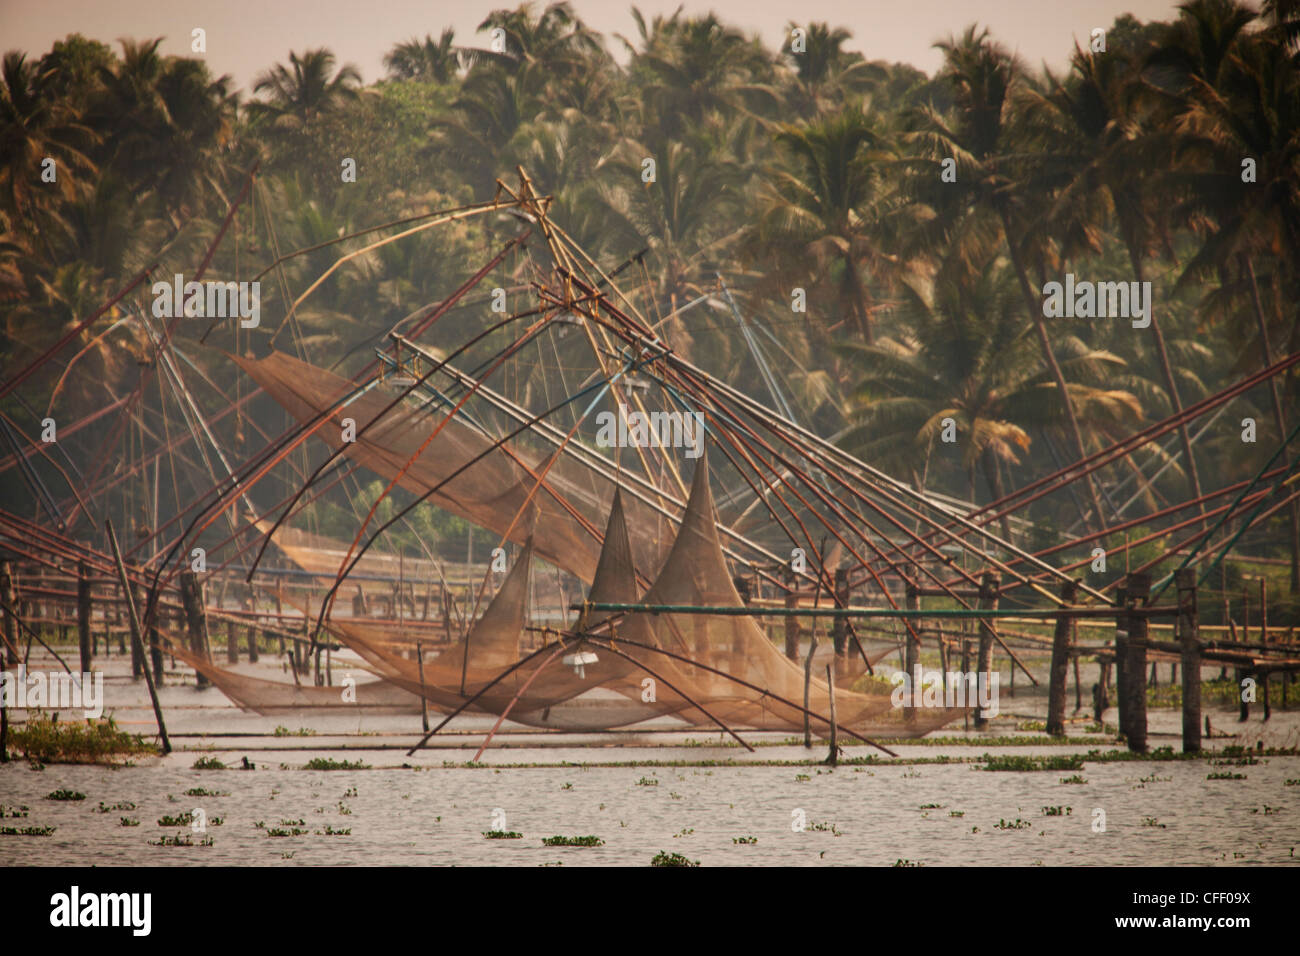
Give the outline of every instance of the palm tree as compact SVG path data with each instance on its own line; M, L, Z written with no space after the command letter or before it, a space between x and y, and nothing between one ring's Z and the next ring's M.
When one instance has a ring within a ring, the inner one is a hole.
M955 114L951 123L929 106L919 111L920 128L912 139L935 159L954 158L960 183L966 187L954 190L934 176L931 192L936 194L936 205L961 206L974 199L973 209L993 212L1021 287L1022 299L1031 317L1043 359L1058 390L1066 414L1068 433L1077 461L1088 455L1072 397L1048 334L1041 305L1031 285L1025 263L1029 231L1027 207L1043 208L1042 190L1036 191L1025 143L1017 142L1011 123L1014 113L1012 94L1023 76L1020 66L1002 46L991 41L988 32L971 25L962 36L935 44L945 52L945 64L939 75L953 89ZM1105 527L1105 517L1094 476L1090 473L1084 477L1093 509L1092 519L1098 528ZM957 230L963 225L955 219L950 229Z
M1058 167L1063 183L1049 214L1056 232L1094 252L1100 252L1100 242L1091 225L1098 202L1116 223L1135 281L1145 282L1145 260L1167 235L1167 204L1161 207L1156 168L1169 168L1175 161L1161 121L1167 118L1153 111L1140 78L1140 64L1147 51L1118 49L1114 41L1104 55L1076 49L1068 82L1049 75L1047 89L1026 91L1025 113L1044 142L1068 143L1070 147L1052 152L1050 161ZM1149 315L1151 334L1171 414L1182 413L1183 405L1159 317L1153 303ZM1177 428L1191 491L1196 500L1202 497L1202 486L1186 422Z
M793 155L795 172L773 169L762 190L758 217L750 244L773 261L782 274L801 274L806 285L808 276L829 276L838 272L837 300L847 323L865 344L874 340L873 321L874 302L863 275L864 267L877 277L894 277L906 269L905 260L891 252L891 234L898 235L897 224L917 210L888 188L886 172L897 159L877 121L858 108L849 108L800 126L782 126L775 139Z
M758 110L773 114L779 104L773 65L760 43L721 23L715 15L682 18L680 9L670 17L656 16L648 27L640 10L632 8L641 41L640 51L620 36L631 57L628 70L633 85L640 90L641 122L650 143L679 138L709 122L728 124L738 117L753 117Z
M248 103L249 114L256 118L265 118L275 122L289 122L297 126L305 126L314 119L340 109L357 98L362 76L354 65L346 64L334 73L335 55L326 48L305 51L302 55L290 51L288 67L278 64L257 76L254 83L254 93L269 95L266 101Z
M782 59L794 73L787 99L800 115L809 115L842 105L852 97L867 93L886 77L886 71L881 65L866 63L861 54L845 52L842 47L853 35L845 28L832 28L823 21L805 26L804 50L798 54L792 50L793 37L788 38L782 52ZM791 35L796 24L788 23L787 34Z
M1192 55L1199 47L1188 47L1188 38L1222 37L1249 12L1234 4L1199 1L1184 6L1182 17L1171 33L1164 60L1189 65L1175 88L1181 107L1177 121L1178 143L1188 160L1186 171L1176 178L1188 197L1179 212L1203 239L1179 280L1181 287L1197 279L1219 278L1219 289L1205 298L1211 315L1237 313L1232 304L1239 301L1253 331L1244 334L1265 366L1272 363L1271 335L1289 339L1289 349L1297 346L1297 297L1300 293L1300 63L1276 29L1253 36L1238 26L1231 44L1216 43L1214 57ZM1289 511L1292 588L1300 591L1300 511L1293 503ZM1274 420L1281 442L1289 425L1276 378L1269 383ZM1241 166L1246 157L1255 163L1254 182L1245 181ZM1265 295L1272 299L1274 323L1264 312ZM1272 273L1261 284L1256 262Z
M0 203L6 217L14 227L21 227L34 242L42 233L41 221L52 212L56 198L69 199L76 195L80 177L94 176L95 166L87 154L95 138L90 128L77 116L69 112L58 97L48 95L36 70L23 53L12 51L5 54L0 72ZM42 163L48 158L55 160L56 178L54 183L42 182ZM48 253L53 257L47 239L41 238Z
M1033 430L1065 431L1069 422L1059 391L1036 359L1019 306L1015 276L991 254L972 276L955 257L944 264L928 297L917 282L904 282L904 319L895 335L873 344L845 344L839 349L860 376L852 394L855 424L841 442L866 460L887 462L918 477L944 446L937 444L947 417L955 424L960 463L974 499L976 469L982 471L992 500L1003 496L1003 471L1021 463ZM1071 372L1070 397L1082 424L1095 439L1122 434L1142 408L1133 393L1105 387L1107 380L1124 362L1112 353L1090 349L1074 338L1062 344L1062 366ZM1003 518L1003 535L1010 541L1010 527Z
M454 28L445 28L436 42L428 33L422 41L415 38L395 45L384 57L384 63L388 70L391 78L399 80L415 80L445 84L453 81L463 66L461 51L453 45Z

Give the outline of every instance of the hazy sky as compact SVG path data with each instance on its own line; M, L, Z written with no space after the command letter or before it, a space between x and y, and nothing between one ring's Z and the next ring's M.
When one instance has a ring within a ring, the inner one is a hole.
M228 73L247 90L254 74L287 57L288 51L328 45L342 61L356 64L368 83L383 76L382 55L396 42L453 26L460 44L486 46L486 35L476 35L476 28L490 10L518 6L517 0L450 2L443 0L89 0L0 0L0 40L4 50L19 49L38 55L73 31L116 45L118 37L147 38L164 36L163 52L189 55L191 29L202 26L207 32L207 58L216 74ZM716 11L723 20L760 35L773 49L783 41L788 22L824 21L849 28L854 37L846 46L871 58L907 62L931 73L941 60L930 44L974 21L990 26L997 38L1036 67L1043 61L1057 68L1065 64L1075 39L1085 40L1093 26L1108 26L1119 13L1130 12L1143 21L1173 17L1176 0L722 0L712 2L685 2L686 12ZM612 34L636 37L630 3L601 0L574 0L573 6L589 26L606 35L608 47L621 58L622 46ZM679 4L673 0L644 0L637 4L648 20L656 13L670 14Z

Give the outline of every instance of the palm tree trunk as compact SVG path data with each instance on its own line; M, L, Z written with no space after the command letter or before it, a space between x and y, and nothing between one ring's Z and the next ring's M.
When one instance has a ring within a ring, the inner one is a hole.
M1300 592L1300 509L1293 500L1289 505L1290 588L1293 594ZM1244 256L1251 285L1253 307L1258 329L1265 368L1272 364L1271 350L1266 322L1263 314L1256 274L1251 256ZM1284 441L1288 433L1276 376L1269 378L1270 392L1275 420L1279 435L1279 441Z
M846 273L846 281L849 287L851 309L855 323L865 344L872 346L874 339L867 293L858 273L856 264L851 253L845 253L844 262Z
M1066 411L1070 434L1073 440L1078 462L1087 457L1075 410L1062 372L1052 350L1045 326L1041 305L1036 301L1023 264L1012 239L1010 219L1004 203L998 202L997 206L1004 230L1004 237L1012 264L1017 274L1025 302L1035 326L1043 355L1059 391ZM1091 471L1083 477L1092 501L1093 513L1092 530L1100 531L1106 529L1105 516L1093 475Z
M1165 387L1175 414L1182 414L1183 406L1173 375L1164 337L1155 314L1154 300L1149 305L1149 319ZM1201 501L1202 491L1198 470L1194 456L1187 423L1183 422L1178 428L1183 453L1187 466L1189 479L1194 495L1198 500L1198 512L1203 516L1205 512L1205 503ZM1143 264L1135 249L1129 246L1130 263L1139 284L1143 281ZM1206 528L1203 521L1202 528Z

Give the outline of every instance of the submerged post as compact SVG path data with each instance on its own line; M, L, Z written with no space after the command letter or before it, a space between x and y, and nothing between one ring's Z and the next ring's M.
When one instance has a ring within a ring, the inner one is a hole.
M1072 620L1067 614L1062 614L1056 619L1050 668L1048 713L1045 731L1052 736L1065 736L1065 725L1066 687L1070 650ZM1060 593L1062 601L1067 605L1074 603L1077 597L1078 582L1069 580L1062 583ZM1077 693L1077 675L1076 671L1076 697Z
M992 660L992 647L994 639L994 630L990 620L985 618L979 618L979 644L976 668L978 681L982 680L991 691L990 675ZM998 590L1000 583L1000 574L989 570L982 575L979 591L979 606L983 609L997 609L999 601ZM976 729L982 729L987 726L988 720L983 714L982 709L977 708L974 717L974 725Z
M161 686L164 682L164 659L161 643L155 622L160 611L158 591L156 587L149 589L150 599L145 605L147 621L143 622L147 632L150 659L152 663L154 685ZM155 609L152 615L147 615L147 610L150 605Z
M180 586L183 608L186 620L186 629L191 652L201 657L209 659L206 616L203 600L202 586L195 572L187 569L180 574ZM196 687L201 690L210 683L204 674L196 669Z
M810 685L813 660L817 645L815 622L810 635L810 646L804 665L804 748L812 749L811 729L809 713L810 707Z
M429 729L427 706L427 699L425 696L425 688L422 643L418 641L416 646L417 652L418 670L421 692L422 722L423 731L427 734Z
M144 672L144 657L143 644L132 641L131 646L133 680L138 680ZM123 585L124 605L129 608L133 603L136 608L144 606L144 592L143 585L137 584L133 588ZM131 633L129 612L127 618L127 633Z
M1147 747L1146 669L1147 658L1148 620L1146 616L1136 613L1138 602L1145 605L1150 593L1151 578L1150 574L1134 572L1128 575L1126 581L1130 601L1127 628L1128 659L1125 668L1127 676L1127 710L1129 714L1129 732L1127 738L1130 750L1145 754Z
M837 725L835 694L834 669L833 664L827 664L827 678L829 687L830 737L829 752L825 762L831 766L836 766L838 762Z
M1195 568L1181 568L1175 572L1179 613L1177 620L1178 635L1181 648L1182 678L1182 722L1183 752L1196 753L1201 751L1201 653L1198 630L1196 579Z
M800 628L798 618L794 615L786 615L784 622L785 654L788 659L794 661L798 661L798 647ZM789 609L798 608L799 597L797 587L798 583L794 572L787 568L785 576L786 582L785 607Z
M920 663L920 619L913 618L910 622L904 620L904 638L905 644L904 667L909 684L919 684L918 670ZM915 582L914 566L909 565L907 569L913 578L907 581L905 595L905 604L907 611L920 611L920 594ZM919 696L919 687L912 686L912 693L905 696L904 719L906 723L913 723L916 719L915 707L911 705Z

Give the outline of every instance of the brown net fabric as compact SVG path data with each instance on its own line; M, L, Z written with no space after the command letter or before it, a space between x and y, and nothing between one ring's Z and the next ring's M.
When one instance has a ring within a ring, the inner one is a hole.
M669 712L672 708L645 704L628 694L612 692L603 685L614 683L621 689L637 669L634 664L611 654L595 652L595 660L583 660L581 674L565 661L592 649L581 644L565 649L557 658L543 652L490 687L490 683L521 658L520 639L527 616L528 579L533 551L530 538L499 590L464 642L458 642L424 663L422 676L417 662L393 654L367 634L368 626L365 622L332 621L329 628L361 656L375 673L415 694L421 694L440 709L450 712L482 691L470 710L501 715L509 708L509 719L534 726L567 729L600 729L631 724Z
M353 689L355 693L355 701L344 700L344 687L299 686L240 674L224 669L174 643L167 651L207 678L239 707L266 716L302 714L361 712L380 715L421 713L419 697L387 681L358 682Z
M481 453L489 453L445 484L429 498L433 504L521 544L527 533L514 518L523 511L536 480L502 450L489 451L494 441L457 417L452 419L407 470L398 483L419 495L429 491ZM531 500L538 510L534 536L539 556L587 581L592 580L601 545L592 529L600 529L616 485L562 455L546 474L546 483L584 519L580 521L542 488ZM347 456L390 480L398 475L446 413L399 404L361 434L391 400L391 396L371 390L360 395L332 415L333 423L314 433L333 448L342 446L341 419L354 419L359 436L345 448ZM235 361L273 398L302 423L308 423L354 388L348 380L277 351L263 359L236 357ZM629 501L629 524L634 530L635 566L652 575L659 567L672 523L637 498ZM545 460L540 455L511 443L512 452L538 475Z
M615 627L624 641L619 647L661 674L687 696L729 725L773 729L802 729L803 668L783 655L772 643L751 616L714 616L702 613L632 613ZM642 600L647 604L697 607L742 605L719 545L706 456L698 461L682 526L659 575ZM958 708L894 709L889 695L864 695L836 688L836 722L858 732L904 736L919 735L946 723L963 713ZM815 676L808 688L814 728L826 729L830 710L830 688ZM636 645L661 648L725 673L726 677ZM697 707L682 711L686 719L711 722ZM738 677L751 687L728 678Z

